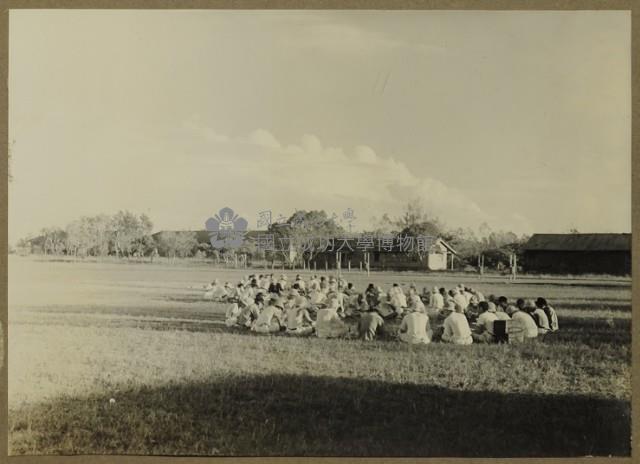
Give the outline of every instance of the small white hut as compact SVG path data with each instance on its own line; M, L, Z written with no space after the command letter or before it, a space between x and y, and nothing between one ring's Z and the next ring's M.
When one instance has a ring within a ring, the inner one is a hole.
M429 270L446 270L449 268L453 269L453 264L454 256L457 256L457 252L448 244L443 239L439 238L431 245L427 259L427 266Z

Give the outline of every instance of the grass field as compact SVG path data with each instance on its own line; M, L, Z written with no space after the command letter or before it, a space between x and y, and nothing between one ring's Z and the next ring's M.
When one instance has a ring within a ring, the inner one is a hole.
M503 278L455 275L381 274L347 274L360 290L370 281L382 285L415 282L419 287L468 283L488 294L530 298L545 296L558 311L561 332L526 345L452 347L442 344L414 347L387 340L366 343L350 340L291 339L285 336L262 336L226 328L223 323L223 306L203 301L199 291L188 288L219 278L236 282L245 271L217 270L185 265L46 262L12 255L9 260L9 445L11 454L111 454L228 455L529 456L630 455L631 341L631 289L629 279L569 279L531 278L508 284Z

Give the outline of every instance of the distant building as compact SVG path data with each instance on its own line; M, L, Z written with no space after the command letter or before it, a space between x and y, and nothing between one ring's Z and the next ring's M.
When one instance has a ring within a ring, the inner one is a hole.
M423 255L423 260L419 259L416 254L401 250L399 246L395 244L387 248L376 245L371 249L367 251L371 270L396 270L400 271L409 270L419 271L432 270L446 270L452 267L452 262L457 253L452 247L441 238L436 238L427 251ZM347 269L350 263L352 268L359 268L362 262L363 268L366 262L364 250L358 248L356 240L349 240L346 245L341 239L335 239L336 248L340 247L340 268ZM338 256L336 250L317 252L311 261L311 265L315 265L319 269L329 268L336 269Z
M586 234L576 233L574 234L534 234L523 247L524 256L523 265L525 271L530 272L561 274L584 274L589 273L596 274L631 275L631 234L616 234L604 233Z

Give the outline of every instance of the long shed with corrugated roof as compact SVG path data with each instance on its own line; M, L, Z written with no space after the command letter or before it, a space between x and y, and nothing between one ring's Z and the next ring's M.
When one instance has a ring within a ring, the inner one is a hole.
M584 274L589 273L596 274L631 275L631 233L571 233L569 234L534 234L524 246L524 269L529 272L534 272L558 274Z

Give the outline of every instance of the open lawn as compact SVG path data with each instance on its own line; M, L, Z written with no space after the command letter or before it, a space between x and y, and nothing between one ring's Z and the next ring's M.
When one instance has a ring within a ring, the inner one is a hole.
M529 298L545 296L558 311L561 332L529 344L456 347L438 344L413 348L388 339L368 343L351 340L292 339L286 336L261 336L224 327L224 306L202 301L202 292L192 288L218 278L235 282L246 272L182 265L49 262L14 256L9 259L9 443L11 454L318 455L451 456L569 456L630 454L631 288L629 279L571 279L531 278L508 284L504 278L443 274L344 274L361 290L369 281L388 287L392 282L448 287L463 281L486 293ZM297 272L284 271L291 279Z

